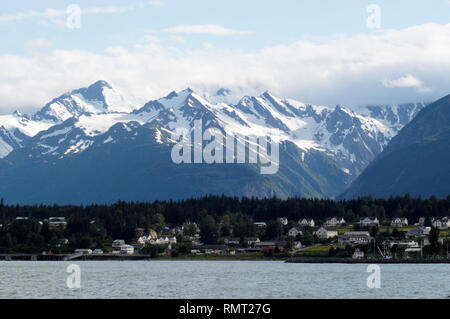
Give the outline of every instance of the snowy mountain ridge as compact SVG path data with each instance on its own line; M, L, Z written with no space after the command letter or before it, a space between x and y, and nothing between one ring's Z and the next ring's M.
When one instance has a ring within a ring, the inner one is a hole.
M213 96L204 93L198 94L190 89L172 93L160 99L150 101L140 108L131 105L120 92L114 89L106 81L99 81L88 87L72 91L54 99L34 115L24 115L17 112L11 115L0 115L0 158L7 158L11 153L18 152L14 157L20 156L50 160L61 159L81 153L97 143L114 143L117 129L124 130L129 133L143 125L153 125L165 136L181 128L192 131L194 120L202 120L204 129L215 127L228 134L238 134L248 136L269 136L279 142L291 142L300 150L302 159L310 152L321 152L337 163L345 173L355 177L380 153L387 144L425 105L424 103L362 107L357 110L339 106L333 107L311 105L290 99L280 99L267 92L259 96L245 96L236 104L231 104L225 100L229 90L221 89ZM172 143L170 139L164 139L159 135L157 143Z

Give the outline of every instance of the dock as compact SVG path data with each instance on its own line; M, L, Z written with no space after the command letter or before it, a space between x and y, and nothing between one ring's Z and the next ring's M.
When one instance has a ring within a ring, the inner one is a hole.
M375 258L363 258L359 259L343 258L302 258L300 257L296 258L294 257L287 260L286 259L286 263L319 263L352 264L450 264L450 258L415 258L397 259Z
M68 261L80 258L85 254L82 253L75 253L68 255L63 258L64 261Z

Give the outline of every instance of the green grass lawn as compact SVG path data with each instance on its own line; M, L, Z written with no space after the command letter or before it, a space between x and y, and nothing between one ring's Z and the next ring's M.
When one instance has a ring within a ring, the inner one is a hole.
M337 228L338 232L338 235L341 235L348 231L352 231L353 230L353 226L349 225L350 226L342 226Z
M308 252L324 252L325 250L327 253L332 246L336 248L338 247L343 248L345 248L345 246L340 246L334 245L328 244L330 245L323 245L313 246L301 251Z
M324 252L324 251L328 252L331 247L331 245L321 245L319 246L315 246L308 248L304 250L301 251L305 252Z
M321 245L313 246L295 253L294 256L301 257L328 257L328 255L329 251L332 246L336 248L339 247L343 249L345 248L344 246L340 246L328 244L326 245Z
M417 227L418 226L410 225L405 227L400 227L384 226L380 226L379 228L379 232L387 232L392 233L393 230L396 229L400 231L408 231L412 229Z
M392 232L395 228L400 231L408 231L419 226L411 225L404 227L397 227L387 226L381 225L383 226L379 226L379 232L385 232L392 233ZM351 225L346 226L338 227L338 234L340 235L345 233L345 232L354 230L354 227ZM442 230L440 231L441 235L445 237L449 231L450 230Z
M450 230L446 229L448 230L440 230L440 237L445 237L449 236L450 238Z

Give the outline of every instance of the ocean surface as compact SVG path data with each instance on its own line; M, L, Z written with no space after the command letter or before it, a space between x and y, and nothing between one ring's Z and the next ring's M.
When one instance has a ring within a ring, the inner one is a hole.
M368 265L362 264L353 265L345 264L290 264L279 261L93 261L61 262L0 261L0 298L159 298L189 298L193 299L214 298L224 299L231 298L390 298L450 298L450 266L446 264L425 264L421 265L399 264L380 265L380 288L368 288L367 279L372 273L367 272ZM67 267L72 264L79 266L80 276L73 279L77 273L67 272ZM79 283L81 288L68 288L67 280L70 275L69 286Z

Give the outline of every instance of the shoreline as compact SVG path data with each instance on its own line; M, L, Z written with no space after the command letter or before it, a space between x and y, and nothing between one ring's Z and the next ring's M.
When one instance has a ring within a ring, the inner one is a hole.
M64 259L69 255L65 254L54 254L50 255L34 254L0 254L0 261L85 261L89 260L104 261L127 260L131 261L144 260L151 260L150 256L144 255L115 255L111 254L97 255L83 255L76 258L68 259Z
M0 254L0 261L282 261L286 263L333 264L450 264L450 258L420 258L398 259L387 259L365 258L361 259L339 258L309 257L286 257L272 258L257 256L225 256L217 255L197 256L187 257L189 256L172 257L168 256L153 258L147 255L114 255L110 254L98 255L85 255L69 260L65 260L66 255L14 254Z
M344 258L340 259L334 258L292 258L287 260L286 259L286 263L326 263L355 264L450 264L450 258L419 258L397 259L368 258L358 259L352 259Z

